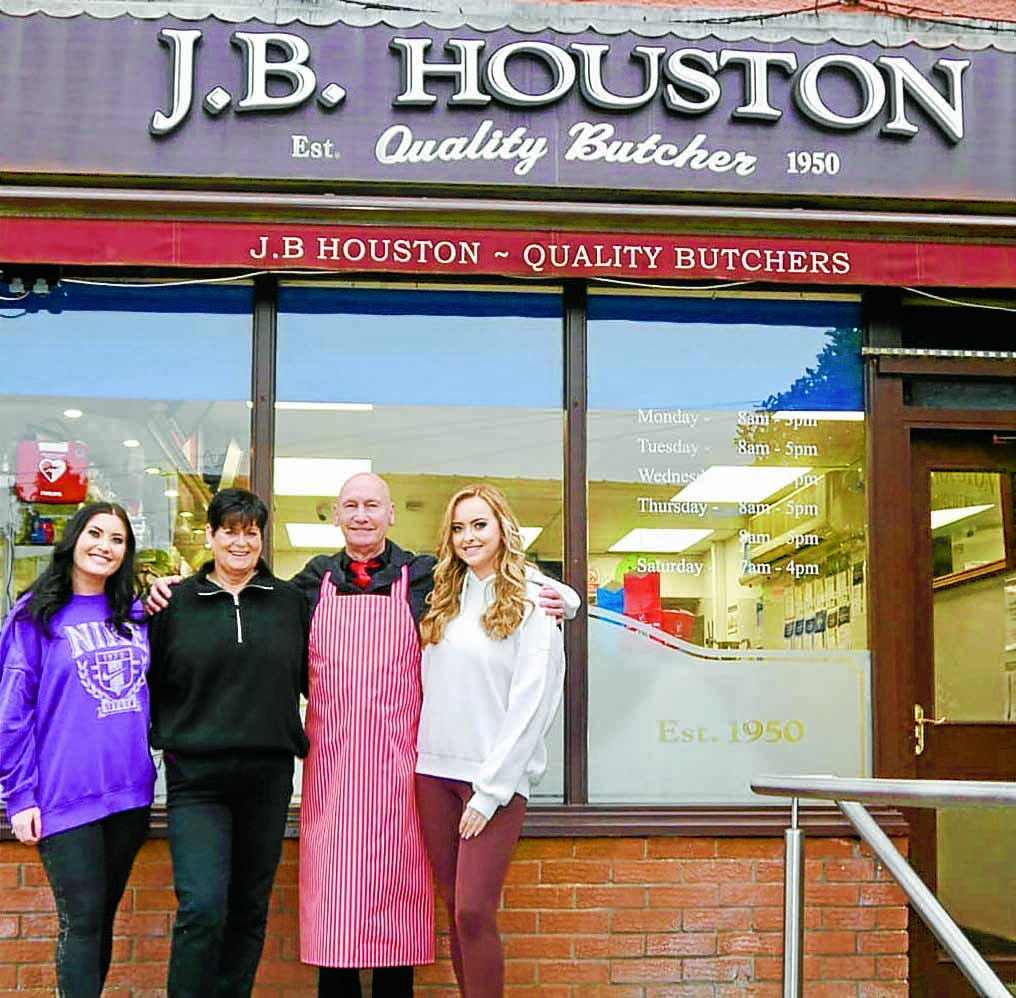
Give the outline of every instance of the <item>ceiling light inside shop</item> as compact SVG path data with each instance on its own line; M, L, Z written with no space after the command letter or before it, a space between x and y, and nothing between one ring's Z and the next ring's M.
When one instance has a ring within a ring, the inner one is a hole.
M683 502L692 500L718 503L755 502L768 498L810 471L810 467L762 466L711 466L672 498Z
M63 411L63 416L68 419L80 419L83 415L83 411L76 408L68 408Z
M175 498L179 496L178 490L173 488L169 488L164 491L164 496L168 498Z
M141 442L134 438L129 438L122 441L122 445L126 448L136 448L141 446Z
M161 474L161 469L157 466L149 466L144 469L146 475L154 476Z
M276 401L275 406L276 410L297 411L356 411L369 412L374 410L373 404L361 403L326 402Z
M989 509L993 509L993 504L937 509L931 511L931 529L933 530L976 515Z
M774 420L780 420L796 422L799 427L804 427L813 425L812 421L820 422L837 421L864 421L864 411L852 410L786 410L773 412L772 416Z
M330 524L314 523L285 523L290 545L294 548L321 548L333 551L345 545L341 529Z
M659 529L637 528L630 531L607 549L614 553L679 553L691 547L711 535L714 531L706 529Z
M325 459L303 458L276 458L274 468L274 490L277 495L294 496L317 496L336 497L343 484L353 475L371 471L373 465L369 459Z
M528 549L542 533L543 527L520 526L520 530L522 535L524 549Z

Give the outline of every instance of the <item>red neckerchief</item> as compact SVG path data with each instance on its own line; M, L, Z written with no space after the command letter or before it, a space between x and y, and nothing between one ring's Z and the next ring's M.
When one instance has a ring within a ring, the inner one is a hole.
M353 575L352 583L361 589L365 589L369 585L371 578L368 570L379 567L380 563L379 559L373 559L366 561L360 561L350 560L349 565Z

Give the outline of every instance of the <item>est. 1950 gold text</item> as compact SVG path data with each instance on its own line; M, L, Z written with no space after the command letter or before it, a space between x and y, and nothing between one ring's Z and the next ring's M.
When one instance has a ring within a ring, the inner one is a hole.
M803 721L795 719L783 720L750 719L727 722L721 725L698 725L693 722L671 719L660 719L658 723L658 738L661 743L684 744L750 744L759 742L769 744L796 744L805 738L805 726Z

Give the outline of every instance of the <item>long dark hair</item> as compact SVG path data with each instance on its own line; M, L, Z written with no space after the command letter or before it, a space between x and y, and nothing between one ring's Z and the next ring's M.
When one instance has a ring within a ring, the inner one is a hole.
M137 615L131 613L135 602L134 571L135 538L126 510L118 504L107 502L91 502L78 509L67 523L62 537L56 544L49 564L27 590L29 597L24 609L49 635L49 625L54 615L70 603L73 596L73 584L74 552L79 538L92 518L100 514L112 514L120 520L124 528L126 544L123 560L117 570L106 580L104 588L111 610L108 625L121 636L130 636L124 624Z

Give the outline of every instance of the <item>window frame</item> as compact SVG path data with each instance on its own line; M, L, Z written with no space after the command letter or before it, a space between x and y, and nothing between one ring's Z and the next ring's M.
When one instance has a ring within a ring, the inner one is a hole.
M786 805L656 805L590 804L588 800L588 655L587 604L584 598L578 616L564 628L568 667L564 696L564 790L562 803L536 803L528 810L523 834L538 837L584 836L774 836L786 829ZM578 278L552 283L562 297L563 415L564 581L581 594L587 591L588 559L586 527L587 468L588 324L589 282ZM259 494L270 495L274 452L274 413L279 279L267 275L255 281L252 440L252 479ZM813 834L842 835L848 828L835 806L810 806L802 810L801 825ZM822 292L753 291L732 293L737 297L861 301L858 293ZM477 292L500 289L535 290L510 280L494 283L489 277L475 281L456 281L456 288L474 287ZM898 810L878 808L876 816L889 834L905 834L907 827ZM335 287L377 286L377 281L327 281ZM298 807L294 807L287 834L298 835ZM444 282L411 282L405 286L423 289L442 287ZM674 288L682 294L715 297L715 293ZM266 537L266 557L271 558L270 531ZM401 282L393 279L387 286L398 286Z

